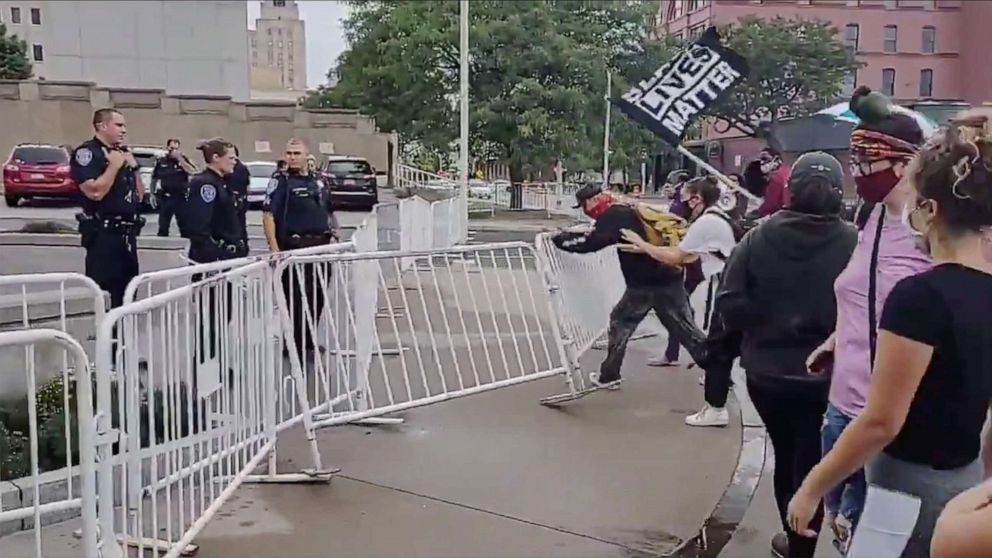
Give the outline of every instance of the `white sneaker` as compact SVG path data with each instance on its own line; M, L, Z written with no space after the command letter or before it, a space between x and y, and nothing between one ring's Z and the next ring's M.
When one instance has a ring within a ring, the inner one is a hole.
M690 426L699 427L726 427L729 423L729 414L726 408L714 408L707 404L703 408L700 412L690 415L685 418L685 423Z

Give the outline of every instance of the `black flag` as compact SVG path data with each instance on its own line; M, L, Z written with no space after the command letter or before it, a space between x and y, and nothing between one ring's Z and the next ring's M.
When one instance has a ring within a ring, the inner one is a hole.
M720 100L738 83L746 79L749 71L746 60L739 54L721 45L719 35L714 27L709 27L700 38L677 56L658 69L653 76L635 86L618 100L613 101L625 114L651 130L671 145L678 146L686 130L696 117L708 107Z

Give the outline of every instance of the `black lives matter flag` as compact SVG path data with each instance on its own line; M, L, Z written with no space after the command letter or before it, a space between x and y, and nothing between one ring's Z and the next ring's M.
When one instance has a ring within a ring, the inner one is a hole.
M746 79L749 70L746 60L735 52L722 46L716 28L710 27L699 39L656 71L653 76L639 83L619 99L613 101L624 113L660 136L669 143L678 147L687 128L698 115L725 96L738 83Z

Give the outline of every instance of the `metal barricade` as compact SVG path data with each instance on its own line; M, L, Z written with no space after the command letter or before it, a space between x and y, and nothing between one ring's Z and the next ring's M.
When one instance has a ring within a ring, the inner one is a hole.
M574 368L573 384L580 392L588 387L584 376L579 368L578 358L597 343L607 331L611 311L621 297L626 287L626 282L620 269L617 250L610 248L587 254L578 254L559 250L552 242L550 233L539 233L535 239L536 254L545 270L560 324ZM633 338L660 334L664 329L657 317L651 313L645 319Z
M294 256L282 262L275 272L280 281L295 282L297 289L287 296L277 289L276 298L282 321L293 367L298 367L313 388L308 395L316 427L342 424L543 378L563 376L571 391L569 367L554 307L549 304L544 274L540 272L533 247L524 243L503 243L420 252L384 252L315 256ZM419 258L425 266L404 272L400 269L405 258ZM402 277L403 288L392 290L385 278L391 275ZM313 342L313 350L303 353L295 344Z
M274 454L278 424L276 404L277 379L273 371L279 344L272 318L272 269L270 261L261 260L128 304L109 312L98 333L96 373L98 392L99 520L102 533L115 533L118 543L171 558L191 550L190 543L241 483L254 479L251 473L269 459L268 481L326 481L308 414L300 415L311 442L314 471L277 478ZM105 551L104 557L127 555ZM139 362L138 355L147 356L146 364Z
M0 536L15 531L32 531L32 554L37 558L53 555L44 535L46 526L82 512L84 525L89 526L83 533L83 557L96 558L98 545L95 512L95 492L92 379L86 355L81 345L65 332L53 329L24 329L0 333L0 354L23 351L24 368L4 367L4 376L23 372L27 388L25 417L6 417L0 424L0 472L16 477L9 485L19 487L20 501L12 506L0 491ZM37 359L42 349L61 351L69 366L63 369L58 381L40 385ZM9 556L23 555L24 548L8 548L17 541L0 539L0 555ZM52 447L61 448L62 456L53 455ZM14 424L24 418L26 425Z

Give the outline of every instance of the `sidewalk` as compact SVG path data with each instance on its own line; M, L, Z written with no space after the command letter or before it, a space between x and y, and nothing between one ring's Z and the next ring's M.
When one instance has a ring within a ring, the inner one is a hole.
M635 342L628 353L625 386L620 392L597 393L557 411L537 405L539 397L561 390L560 380L533 383L415 410L405 415L406 423L398 427L344 427L318 432L325 462L344 470L329 486L245 486L198 538L200 558L247 556L380 558L637 557L657 556L673 551L681 540L693 537L721 497L736 467L742 431L737 423L726 429L693 429L683 426L683 417L700 406L702 399L695 372L645 368L646 349L660 343L658 338ZM280 469L293 470L306 463L306 447L297 431L280 444ZM584 363L591 371L604 354L594 351Z

